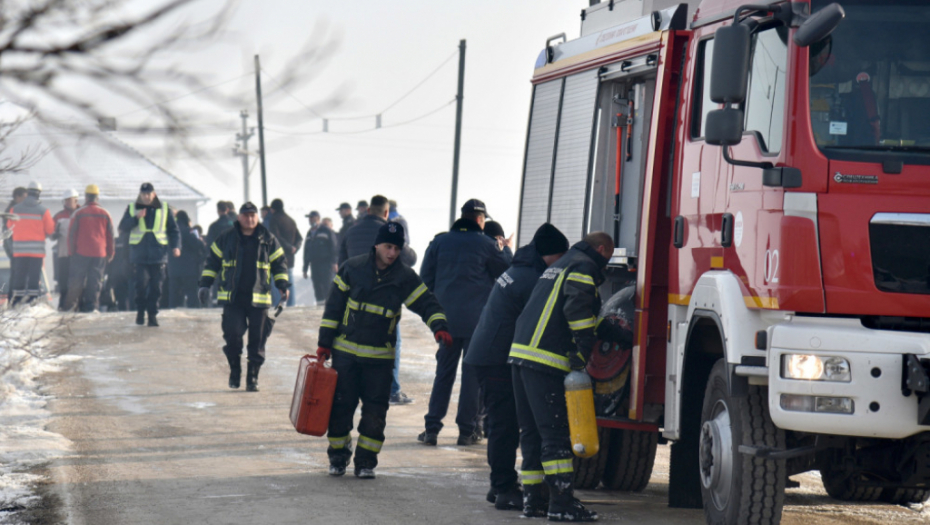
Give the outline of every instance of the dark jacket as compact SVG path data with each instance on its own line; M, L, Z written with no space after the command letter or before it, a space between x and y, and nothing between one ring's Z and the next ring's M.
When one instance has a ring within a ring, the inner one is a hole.
M496 279L509 267L512 257L498 249L496 241L484 235L479 225L469 219L458 219L449 232L437 235L427 248L420 272L424 282L436 295L449 317L450 332L453 337L471 337Z
M302 246L303 238L295 221L283 210L276 211L269 216L269 221L265 226L278 240L284 250L288 268L293 268L295 263L295 253Z
M354 216L350 215L342 219L343 223L338 233L337 246L342 240L345 236L349 229L355 225L357 221Z
M225 214L212 223L211 223L205 235L204 240L207 246L211 245L219 236L223 232L232 227L235 221L230 219L229 216Z
M271 307L271 282L273 278L276 287L281 290L288 288L289 282L283 249L274 236L261 224L257 225L253 235L258 236L258 251L256 268L241 268L243 254L238 250L242 234L240 225L236 223L232 228L226 231L211 245L199 283L201 287L211 287L215 279L220 279L217 298L219 303L234 302L241 274L246 271L257 272L252 295L252 306L266 308Z
M340 238L339 259L338 264L341 265L350 258L369 253L377 236L380 227L387 223L383 218L372 215L366 215L363 219L359 220L345 235ZM406 244L402 249L400 258L402 262L408 266L416 265L417 256L415 251Z
M139 244L130 245L130 259L132 264L163 264L167 263L169 251L181 247L179 230L173 214L168 209L166 224L166 231L168 239L168 245L160 245L152 234L146 233ZM144 205L139 202L135 203L136 210L146 209L146 215L143 219L147 229L151 230L154 226L156 210L162 207L157 196L150 205ZM131 231L137 226L139 219L130 213L130 209L128 206L119 225L119 231L127 233L127 240Z
M440 304L414 271L398 259L386 269L378 271L375 261L375 249L371 246L367 254L351 258L342 265L336 277L327 302L319 332L319 346L332 349L362 363L393 366L395 354L396 327L400 320L404 305L422 318L433 333L447 329L447 321Z
M602 271L608 261L587 243L579 242L574 245L561 259L547 268L537 282L524 310L518 318L508 362L515 365L524 366L557 374L565 374L570 371L569 356L577 351L586 361L596 341L595 330L601 305L598 288L604 279Z
M511 348L517 319L524 308L532 292L539 277L547 267L545 261L538 253L534 244L530 243L518 250L509 269L497 278L477 325L466 354L465 363L475 366L492 366L505 364Z
M203 241L193 232L189 225L179 224L179 228L181 239L181 256L176 258L170 258L168 264L168 276L198 276L202 274L203 267L207 254L207 248Z
M305 274L311 265L317 268L322 267L328 267L337 263L337 240L336 233L331 229L321 224L315 233L308 230L305 240L303 260L304 258L303 271Z

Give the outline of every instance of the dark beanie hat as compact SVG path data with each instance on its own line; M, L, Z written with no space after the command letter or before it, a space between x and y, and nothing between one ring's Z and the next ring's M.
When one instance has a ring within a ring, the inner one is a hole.
M537 251L541 256L552 255L566 252L569 248L569 244L567 238L556 227L549 223L545 223L538 228L534 235L533 240Z
M401 248L405 245L405 233L402 224L395 222L388 222L379 229L374 245L385 243L393 244Z
M499 236L504 237L505 233L502 227L498 222L494 221L486 221L484 225L484 234L490 237L495 238Z

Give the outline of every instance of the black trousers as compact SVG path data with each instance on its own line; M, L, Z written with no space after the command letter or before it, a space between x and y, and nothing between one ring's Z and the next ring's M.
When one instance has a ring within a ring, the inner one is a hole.
M65 305L67 300L67 296L69 284L69 265L70 257L56 257L54 260L54 266L55 278L58 286L59 296L59 310L66 310Z
M44 259L43 257L18 257L14 256L11 263L11 279L10 290L12 299L11 304L16 305L25 300L30 304L41 294L40 283Z
M452 392L460 362L466 351L470 338L453 338L453 344L449 348L441 343L436 354L436 373L430 398L428 412L425 417L425 428L427 432L439 433L443 426L442 420L447 414ZM475 374L474 367L462 362L462 377L456 421L460 434L471 434L476 430L480 408L479 397L479 386Z
M198 275L172 275L169 282L169 304L171 308L178 308L186 305L189 308L201 308L198 296Z
M105 257L88 257L77 255L72 255L70 265L68 283L68 294L64 306L64 310L72 310L79 306L81 311L88 312L98 309L99 305L99 298L107 262Z
M490 475L491 487L498 492L504 492L516 487L518 478L515 465L520 436L520 430L514 392L511 365L506 364L491 366L474 366L483 394L483 399L487 420L487 458L491 471Z
M523 459L521 470L524 487L545 481L550 490L550 501L569 501L573 496L573 471L571 443L564 387L564 374L545 372L522 366L512 366L513 385L520 430L520 443Z
M333 367L338 373L338 377L328 430L329 446L327 452L331 465L346 466L352 454L351 433L355 412L360 400L362 405L354 463L356 469L377 467L378 456L385 438L386 415L389 407L390 390L393 379L393 361L385 365L361 364L339 351L333 351Z
M234 303L227 303L224 307L222 317L222 324L223 336L226 343L223 350L232 369L241 369L241 357L243 345L243 337L248 330L247 355L248 362L260 366L265 362L265 334L268 309Z
M158 309L159 301L162 291L162 285L165 278L165 264L134 264L134 273L136 296L136 307L137 311L146 311L151 315L158 314Z
M315 299L317 304L324 304L329 295L330 289L334 278L334 274L331 264L311 264L311 279L313 284Z

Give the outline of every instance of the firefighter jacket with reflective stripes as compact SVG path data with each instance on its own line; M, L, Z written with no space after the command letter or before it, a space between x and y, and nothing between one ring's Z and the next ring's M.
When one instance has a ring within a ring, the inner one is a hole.
M24 201L12 208L10 212L18 216L18 220L7 220L7 228L13 230L12 237L12 251L14 257L23 257L44 258L46 238L55 233L55 224L49 210L43 206L37 197L28 196Z
M119 231L128 233L132 264L163 264L167 263L169 251L181 247L179 230L173 215L166 204L161 203L156 196L151 205L144 205L138 202L132 204L128 206L119 224ZM135 216L136 211L143 208L147 211L145 217L139 218Z
M361 363L393 365L395 355L396 329L401 317L401 308L405 306L421 317L433 333L448 330L446 317L440 304L414 271L398 259L390 266L383 270L378 270L375 261L375 249L371 248L369 255L361 255L348 259L341 267L334 280L319 331L319 346L341 352Z
M604 280L602 270L608 261L587 243L578 242L560 259L545 270L537 282L526 306L517 321L508 363L529 367L544 371L564 374L570 371L569 356L578 351L586 361L596 341L595 330L601 305L598 287Z
M239 281L244 272L257 272L252 294L252 305L256 307L268 308L272 306L271 290L272 280L278 289L283 290L288 288L289 282L284 251L277 239L260 223L252 234L258 236L258 251L255 268L242 268L243 254L240 250L241 226L236 222L233 227L222 233L211 245L199 283L200 287L210 287L217 279L219 283L217 298L220 303L234 303Z

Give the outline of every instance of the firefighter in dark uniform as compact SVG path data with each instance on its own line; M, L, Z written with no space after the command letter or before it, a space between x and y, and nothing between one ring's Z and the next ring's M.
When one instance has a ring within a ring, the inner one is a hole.
M259 224L258 209L253 203L247 202L240 208L237 221L232 227L221 234L211 245L202 274L198 294L201 303L207 305L210 298L210 288L217 279L219 284L217 299L223 305L222 322L223 336L226 343L223 349L230 367L229 387L235 389L240 387L243 336L248 329L246 390L252 392L258 391L258 375L265 358L264 348L267 313L272 304L271 283L282 293L282 301L287 299L289 281L284 250L276 238L263 226Z
M550 521L595 521L597 513L587 509L573 495L573 461L563 380L570 370L583 370L597 339L616 341L620 334L609 333L615 325L596 322L602 303L597 289L604 280L602 272L613 252L613 241L607 233L597 232L586 236L583 241L577 243L558 261L547 268L537 282L524 310L517 321L508 362L513 365L513 383L520 428L520 440L523 459L521 472L524 491L524 516L548 516ZM550 497L545 501L544 480Z
M352 438L353 418L360 399L362 404L354 463L355 475L360 478L374 478L378 454L382 447L393 374L395 333L404 306L420 316L434 334L436 340L448 345L451 341L446 319L440 304L412 269L398 259L406 241L403 227L396 223L387 223L380 228L370 253L349 258L338 271L320 324L318 356L333 359L333 368L339 372L328 430L329 475L343 476L352 453Z

